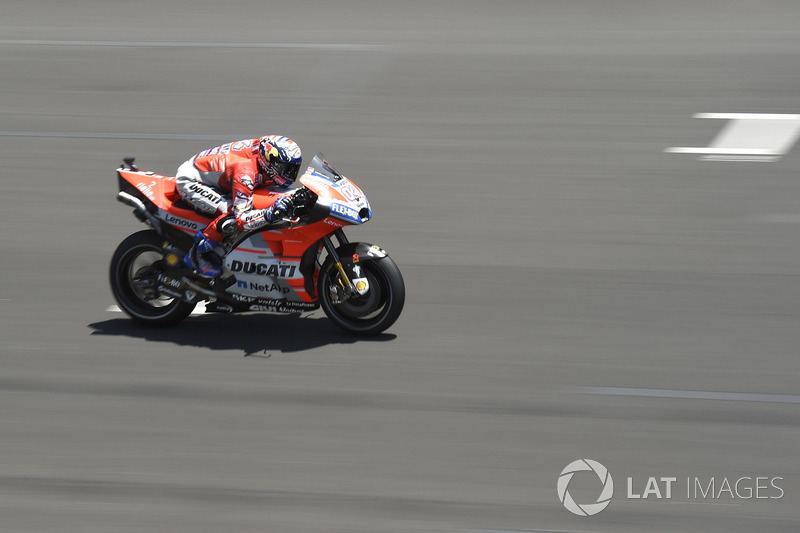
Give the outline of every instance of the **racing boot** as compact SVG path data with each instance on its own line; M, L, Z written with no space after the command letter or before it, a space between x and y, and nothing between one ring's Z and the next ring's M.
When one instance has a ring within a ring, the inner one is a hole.
M207 277L219 277L222 273L222 260L219 252L219 245L208 239L202 232L198 232L195 236L194 243L189 251L183 259L183 262L190 268Z

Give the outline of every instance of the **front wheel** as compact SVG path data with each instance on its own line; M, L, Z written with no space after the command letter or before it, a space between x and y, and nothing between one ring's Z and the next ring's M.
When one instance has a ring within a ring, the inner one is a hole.
M162 296L156 289L160 263L163 259L162 246L163 239L153 230L144 230L131 235L120 244L113 255L110 266L110 281L112 292L120 308L127 314L137 321L151 325L165 326L177 323L189 316L195 306L179 299Z
M353 333L366 336L378 334L390 327L398 318L403 308L405 299L405 288L402 276L396 265L389 256L380 259L361 263L363 274L369 282L369 290L363 295L355 294L345 300L337 297L341 277L332 259L329 258L321 268L318 287L321 306L328 317L339 327Z

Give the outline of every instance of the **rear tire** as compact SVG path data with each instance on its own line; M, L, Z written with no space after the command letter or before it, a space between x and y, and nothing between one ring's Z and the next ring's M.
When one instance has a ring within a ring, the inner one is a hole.
M379 334L394 324L403 309L405 298L405 290L403 278L396 264L388 256L377 260L360 263L370 284L369 291L364 295L356 295L345 301L338 303L332 302L331 287L339 283L340 275L330 257L321 268L318 285L319 300L324 312L340 328L359 335L366 336Z
M156 278L163 256L162 247L163 239L154 230L144 230L128 236L118 247L112 257L110 267L110 283L112 292L119 307L132 318L141 323L157 326L173 325L185 319L193 311L195 304L186 303L181 300L160 295L155 288Z

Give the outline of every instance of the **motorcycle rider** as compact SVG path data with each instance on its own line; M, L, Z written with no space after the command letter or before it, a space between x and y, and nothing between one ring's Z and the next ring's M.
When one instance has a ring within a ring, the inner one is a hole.
M176 174L176 184L179 194L199 212L215 215L215 219L203 230L197 233L192 247L183 260L185 264L205 276L214 277L221 275L221 257L224 253L220 246L224 235L237 229L251 231L267 225L281 218L293 206L291 193L277 194L272 205L264 209L253 209L253 193L256 188L273 188L278 191L289 188L297 177L302 160L301 149L292 139L278 135L271 135L228 143L198 153L180 166Z

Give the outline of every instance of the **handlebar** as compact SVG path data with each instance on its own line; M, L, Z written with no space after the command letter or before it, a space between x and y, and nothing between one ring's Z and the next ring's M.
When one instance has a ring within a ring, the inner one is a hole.
M274 214L277 220L279 220L290 223L296 223L300 221L301 217L309 213L318 197L314 192L304 187L296 190L291 197L292 206L289 213L279 209L275 210Z

